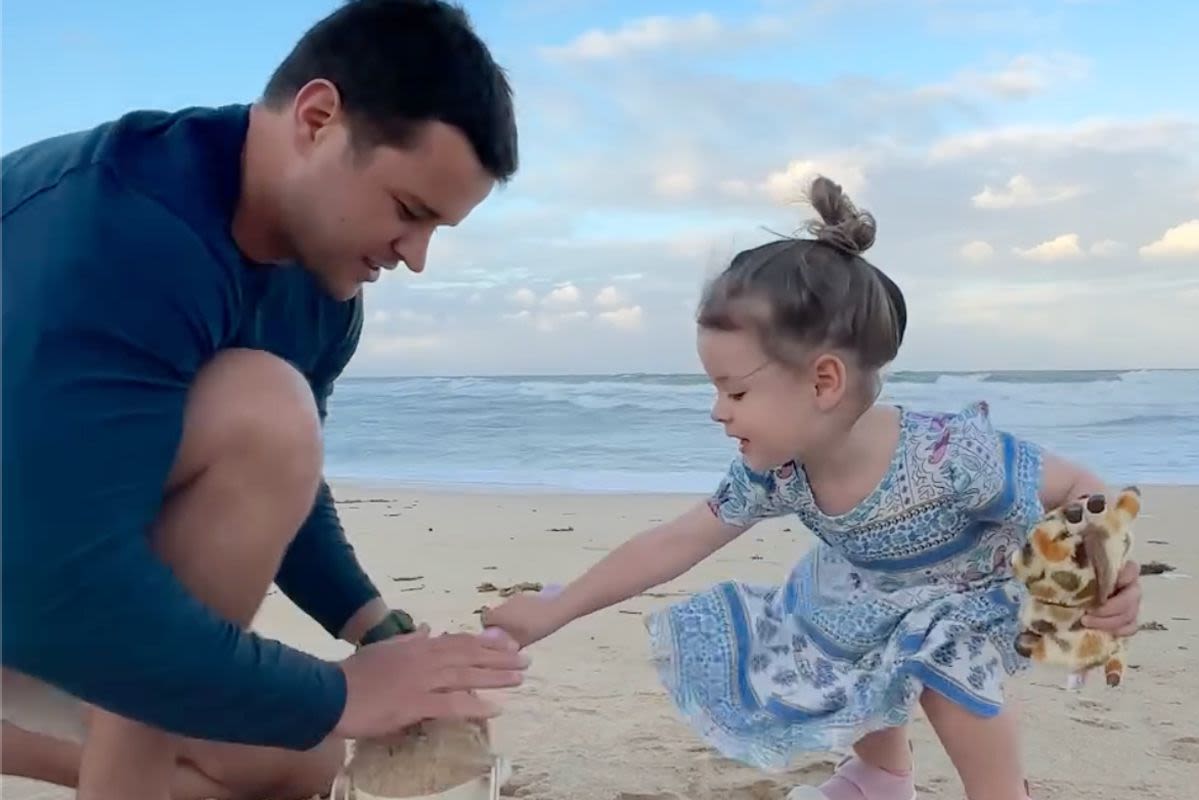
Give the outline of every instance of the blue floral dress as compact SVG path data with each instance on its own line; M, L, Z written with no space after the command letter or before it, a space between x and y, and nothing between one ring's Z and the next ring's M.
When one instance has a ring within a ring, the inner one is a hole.
M883 480L863 502L846 514L828 517L816 506L802 469L792 462L762 475L736 459L709 504L723 520L740 525L793 513L819 539L778 587L725 582L647 616L652 656L675 705L702 738L727 756L770 771L785 769L796 753L843 749L873 730L905 724L923 688L933 689L972 713L990 717L1002 708L1002 679L1027 667L1027 661L1014 651L1021 586L1011 578L1008 555L1023 544L1027 531L1043 514L1038 492L1043 458L1038 447L992 428L985 403L976 403L959 413L928 415L900 408L900 442Z

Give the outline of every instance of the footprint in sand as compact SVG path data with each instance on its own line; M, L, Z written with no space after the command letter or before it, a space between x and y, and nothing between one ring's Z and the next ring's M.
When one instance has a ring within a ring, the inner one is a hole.
M540 772L522 772L519 767L514 767L513 774L508 783L501 787L500 796L523 798L538 795L546 788L546 783L549 777L548 773Z
M709 780L693 780L688 787L688 798L720 800L784 800L793 788L803 785L818 785L830 776L835 765L831 760L815 763L789 772L777 779L745 779L745 768L735 762L728 762L740 775L727 775L722 778L717 776ZM718 765L722 759L716 758L713 762Z
M1071 716L1070 719L1077 723L1091 727L1117 731L1127 729L1129 725L1117 721L1076 717Z
M1199 763L1199 736L1186 736L1172 740L1166 744L1165 754L1171 759L1190 763Z

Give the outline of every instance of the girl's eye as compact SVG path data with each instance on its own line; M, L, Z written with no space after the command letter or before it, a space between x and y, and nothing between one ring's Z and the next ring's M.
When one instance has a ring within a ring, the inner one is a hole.
M729 396L731 400L737 401L741 400L744 396L746 392L738 392L734 393L730 393Z

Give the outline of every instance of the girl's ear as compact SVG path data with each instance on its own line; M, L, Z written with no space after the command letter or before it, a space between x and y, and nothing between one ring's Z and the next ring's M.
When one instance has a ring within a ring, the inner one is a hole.
M817 406L823 410L828 410L837 404L846 391L847 381L847 369L843 360L834 354L826 353L819 356L813 361L811 369L811 378Z

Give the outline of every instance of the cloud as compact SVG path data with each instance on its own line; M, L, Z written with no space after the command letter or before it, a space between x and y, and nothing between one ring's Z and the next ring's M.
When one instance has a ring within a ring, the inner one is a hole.
M362 341L362 348L368 356L394 356L433 350L441 350L446 348L448 341L446 337L434 334L410 335L397 334L393 335L369 335L364 333Z
M687 196L694 193L698 185L697 175L687 170L678 170L659 174L654 182L654 188L657 194L667 198Z
M1064 124L1010 125L981 129L966 133L947 136L934 143L930 150L930 157L934 162L1008 153L1021 153L1026 156L1055 151L1070 150L1104 154L1155 151L1181 151L1193 145L1199 133L1199 124L1195 120L1176 117L1157 117L1145 119L1088 119Z
M626 301L622 293L614 286L609 285L600 290L597 294L594 301L597 306L610 309L619 307L625 304Z
M994 254L994 247L987 242L980 240L974 240L962 246L959 252L966 260L977 263L985 261L991 258Z
M537 301L536 294L530 289L526 287L522 287L513 292L510 297L513 302L526 307L535 305Z
M641 327L643 319L643 312L640 305L602 312L596 316L602 322L622 330L635 330Z
M576 305L580 302L581 296L579 289L572 284L568 283L557 287L548 293L542 300L542 304L551 307L564 307Z
M1158 239L1139 248L1140 255L1151 258L1163 258L1199 255L1199 218L1193 219L1170 228Z
M706 51L780 36L787 30L778 18L767 16L758 16L741 23L726 23L707 11L685 16L654 15L632 20L614 29L592 28L561 46L541 47L541 55L550 60L564 62L582 62L607 61L658 52L679 50Z
M988 183L981 192L971 197L974 207L984 209L1007 209L1037 207L1065 201L1079 196L1083 192L1080 186L1056 185L1036 187L1030 179L1023 175L1015 175L1007 183L1005 189L995 190Z
M782 205L804 202L805 194L813 180L820 175L830 178L840 184L845 192L853 196L860 196L866 184L865 166L862 158L847 154L833 154L814 159L792 160L784 167L768 174L760 187L773 202Z
M1073 53L1058 53L1042 54L1030 53L1016 56L1004 64L983 70L975 68L962 70L946 81L920 87L915 92L920 95L949 98L988 95L1002 99L1024 99L1047 91L1053 86L1084 79L1089 74L1091 67L1090 61Z
M1080 245L1080 238L1078 234L1068 233L1026 249L1013 248L1014 252L1023 258L1036 261L1049 262L1080 258L1085 254Z

